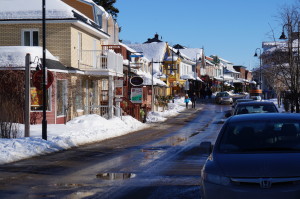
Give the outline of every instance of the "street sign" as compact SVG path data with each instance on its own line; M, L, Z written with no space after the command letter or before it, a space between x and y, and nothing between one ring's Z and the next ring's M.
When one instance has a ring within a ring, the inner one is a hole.
M143 57L143 55L130 55L130 57Z

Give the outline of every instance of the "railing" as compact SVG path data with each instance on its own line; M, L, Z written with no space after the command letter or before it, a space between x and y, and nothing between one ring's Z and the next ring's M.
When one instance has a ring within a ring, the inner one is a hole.
M123 58L120 54L116 54L114 51L110 50L82 50L80 54L80 58L81 57L78 61L78 65L79 69L86 70L91 70L95 71L99 70L103 71L108 70L114 72L116 72L122 74L123 72Z
M109 109L108 105L99 105L97 106L87 106L85 107L88 112L88 114L96 114L107 119L109 119L109 113L108 115Z
M133 103L128 99L124 97L123 96L123 101L120 103L124 104L121 106L123 110L126 114L130 115L134 118L138 120L139 120L140 116L140 106Z
M87 106L85 107L88 113L91 114L95 114L99 115L104 118L109 119L109 106L107 105L100 105L98 106ZM124 112L121 107L113 106L113 114L114 116L122 118L123 112Z
M124 47L120 45L102 45L102 50L113 50L115 53L120 54L122 55L124 59L128 59L127 54L127 49Z

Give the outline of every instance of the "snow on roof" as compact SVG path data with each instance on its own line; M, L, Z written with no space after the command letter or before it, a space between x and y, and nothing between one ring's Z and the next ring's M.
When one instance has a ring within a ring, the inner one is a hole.
M1 0L0 13L0 19L41 19L42 17L42 1L40 0L28 0L24 1L16 0ZM69 6L60 0L48 0L46 3L46 18L60 19L61 18L74 18L74 16L72 12L72 10L76 10L75 9Z
M30 67L36 67L36 63L40 63L39 58L43 58L42 55L43 52L42 47L22 46L0 46L0 67L24 67L25 65L25 57L27 53L30 53L31 57L31 61L35 63L30 65L32 66ZM58 61L47 49L46 51L46 58Z
M137 70L136 73L141 76L142 76L144 81L143 85L152 85L152 75L149 73L143 72L145 71ZM159 79L154 76L153 77L153 85L157 85L166 87L167 85L166 83Z
M226 63L227 64L233 64L233 63L224 59L219 57L219 61L220 59L221 61Z
M127 46L133 49L137 52L143 52L144 57L148 59L149 60L156 62L160 62L163 61L165 53L166 45L166 43L164 42L151 42L153 43L135 44L127 44ZM160 68L159 68L161 64L157 63L153 63L153 69L155 73L159 72L160 70Z
M100 11L103 15L104 13L106 17L109 17L110 15L103 7L98 5L92 0L80 0L83 1L87 2L91 4L100 10L96 10L96 12L98 11L99 12ZM98 15L100 13L95 13Z
M128 44L129 47L137 51L138 52L143 52L143 54L147 59L152 60L153 58L154 62L164 61L163 60L165 52L166 43L164 42L151 42L153 43L137 44Z
M203 49L199 48L186 48L184 49L180 49L180 53L182 53L188 57L190 58L190 59L195 61L197 57L198 61L200 57L201 58L203 53Z

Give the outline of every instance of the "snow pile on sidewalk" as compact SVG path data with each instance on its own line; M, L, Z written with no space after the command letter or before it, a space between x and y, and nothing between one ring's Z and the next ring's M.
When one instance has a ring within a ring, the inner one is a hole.
M179 112L185 109L185 106L184 99L182 98L178 99L174 99L174 103L168 103L168 109L164 111L160 112L149 112L147 116L147 123L159 122L163 122L163 121L167 120L168 117L177 115Z
M85 144L103 140L119 136L138 130L149 127L152 122L164 121L168 117L176 115L182 110L184 109L182 99L178 99L171 105L169 109L163 112L152 112L148 114L147 123L145 124L129 116L124 116L122 118L113 118L108 120L98 115L86 115L75 118L67 123L66 125L62 124L47 124L47 140L42 140L42 125L30 125L30 137L24 138L25 137L14 139L0 139L0 164L7 163L35 156L58 151ZM23 134L24 125L20 125L20 134Z

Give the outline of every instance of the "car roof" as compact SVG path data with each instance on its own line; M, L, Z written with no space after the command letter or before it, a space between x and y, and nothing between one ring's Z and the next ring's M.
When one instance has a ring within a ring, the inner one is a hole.
M288 120L299 120L300 123L300 114L292 113L252 113L254 114L249 114L235 115L229 118L228 118L227 122L235 122L252 121L269 121Z
M272 102L268 101L257 101L253 100L255 101L250 101L240 102L238 103L239 107L241 105L276 105Z

